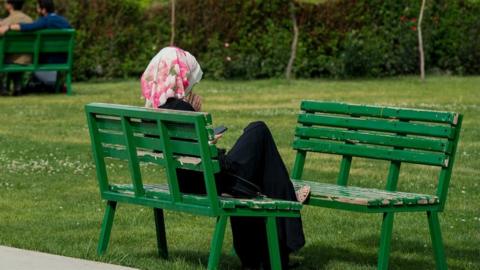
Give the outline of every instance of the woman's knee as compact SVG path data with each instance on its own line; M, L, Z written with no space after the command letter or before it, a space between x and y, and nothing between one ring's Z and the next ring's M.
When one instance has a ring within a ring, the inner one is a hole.
M254 121L256 122L252 122L245 128L245 132L246 131L254 129L257 131L264 133L265 132L270 133L268 126L262 121Z

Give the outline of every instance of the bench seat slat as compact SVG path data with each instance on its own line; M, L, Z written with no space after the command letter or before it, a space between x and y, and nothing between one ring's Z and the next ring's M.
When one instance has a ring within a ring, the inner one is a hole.
M267 198L245 199L225 197L220 197L219 201L222 208L227 209L240 208L259 209L266 210L264 209L277 210L299 210L303 207L300 203L291 201L279 200ZM154 197L161 199L169 200L169 190L167 184L144 184L145 193L147 196ZM206 197L199 195L184 194L182 199L186 202L204 205L208 205L209 201ZM129 194L134 194L134 190L132 184L115 184L110 186L111 191Z
M348 204L362 205L372 207L397 206L428 205L438 204L439 200L437 196L424 194L401 192L392 192L384 190L351 186L352 187L323 183L291 179L296 190L305 185L309 185L311 188L311 197L317 199L335 201Z
M325 115L320 115L304 113L299 115L298 120L299 123L309 125L318 125L334 127L374 131L394 133L401 133L414 135L429 136L445 138L453 138L456 129L448 126L434 125L428 125L413 123L409 123L389 120L377 119L363 119L348 117Z
M451 145L449 141L445 139L441 140L418 137L410 137L385 134L378 134L355 131L342 130L329 128L303 127L297 127L296 130L295 135L303 138L312 138L333 140L338 141L366 143L378 145L407 148L443 152L449 153L451 150Z
M437 122L439 123L456 124L458 119L458 114L450 112L433 111L416 109L399 108L352 104L331 102L310 101L306 100L301 103L301 109L305 111L314 112L345 114L356 116L365 116L385 118L396 119L401 119L414 121Z
M332 154L345 155L369 158L413 163L438 166L448 166L448 162L449 160L447 155L439 153L404 150L390 149L360 145L354 145L323 141L318 141L299 139L295 139L293 143L293 148L297 150L301 150Z

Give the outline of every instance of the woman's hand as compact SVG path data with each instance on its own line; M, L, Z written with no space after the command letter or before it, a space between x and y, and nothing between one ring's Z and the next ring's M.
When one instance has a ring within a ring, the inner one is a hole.
M210 144L216 144L218 141L223 135L223 133L219 134L214 135L214 138L211 142L210 140Z
M0 29L0 35L4 35L9 29L9 26L1 26Z
M200 96L192 92L187 96L186 96L184 100L190 104L191 104L195 111L201 111L202 102Z

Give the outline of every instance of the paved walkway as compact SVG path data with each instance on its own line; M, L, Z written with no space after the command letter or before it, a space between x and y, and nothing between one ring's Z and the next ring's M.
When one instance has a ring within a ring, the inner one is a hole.
M139 270L131 268L90 261L43 253L12 248L8 247L0 246L0 269L3 270Z

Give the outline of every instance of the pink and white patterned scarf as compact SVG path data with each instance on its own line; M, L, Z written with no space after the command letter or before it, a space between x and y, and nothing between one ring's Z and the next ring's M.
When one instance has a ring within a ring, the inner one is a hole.
M188 52L176 47L165 47L151 60L141 78L141 82L142 94L146 101L145 107L156 108L165 104L168 98L176 98L181 99L189 94L193 86L201 80L203 73L200 66L194 57Z

